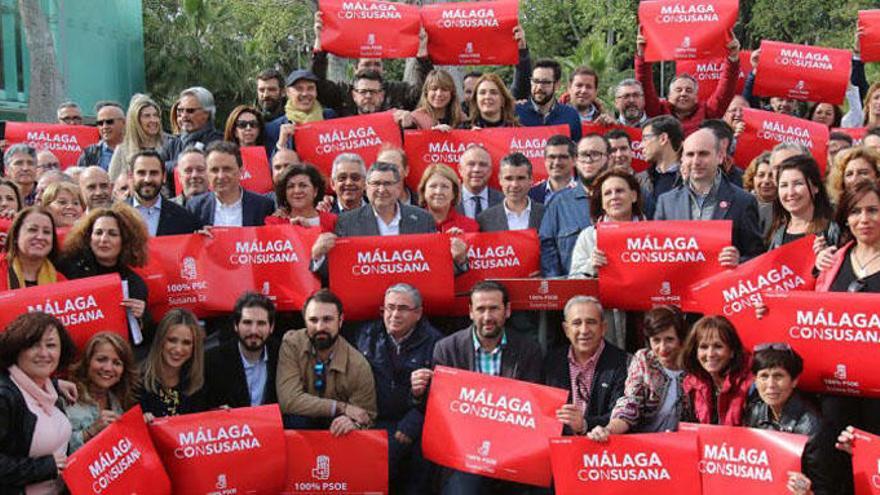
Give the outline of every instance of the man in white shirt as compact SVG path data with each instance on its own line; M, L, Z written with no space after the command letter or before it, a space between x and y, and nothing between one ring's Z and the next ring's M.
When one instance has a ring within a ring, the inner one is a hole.
M503 158L500 163L499 174L499 180L504 198L501 203L490 208L480 214L477 218L481 231L486 232L494 231L535 229L539 228L544 211L543 205L532 200L529 195L529 188L532 182L532 165L524 154L516 152Z

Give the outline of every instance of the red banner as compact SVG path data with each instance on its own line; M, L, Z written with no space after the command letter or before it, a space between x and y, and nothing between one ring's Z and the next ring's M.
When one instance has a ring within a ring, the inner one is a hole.
M119 274L110 274L50 284L0 292L0 330L4 328L22 313L39 311L52 315L61 321L72 338L78 349L82 349L85 344L93 334L104 331L113 331L128 341L128 329L125 309L122 305L122 288Z
M329 271L329 288L342 299L346 318L355 321L376 318L384 297L384 290L395 283L407 283L420 290L428 314L444 314L444 309L452 304L454 295L453 266L449 237L442 234L416 234L412 235L349 237L337 239L335 246L328 255Z
M865 62L875 62L880 61L880 10L860 10L858 13L858 27L862 29L862 33L859 39L861 59Z
M474 2L440 3L423 6L421 10L421 19L428 36L428 50L431 60L438 65L515 65L519 60L517 44L513 36L513 30L518 24L518 2L514 0L499 0L490 2Z
M851 70L851 52L847 50L786 43L764 40L760 45L761 53L757 69L754 90L754 94L767 97L775 96L803 101L822 102L836 104L843 104Z
M326 177L331 177L332 162L338 154L351 152L360 155L368 166L374 162L382 143L390 143L398 148L402 146L400 129L394 121L391 111L371 114L334 119L297 125L294 137L297 151L302 161L316 165Z
M625 126L617 124L610 126L606 126L593 122L582 122L581 127L583 137L594 133L604 135L614 129L621 129L625 131L630 139L633 158L631 165L635 173L641 172L647 169L649 165L645 160L641 145L642 137L642 129L640 128Z
M455 278L455 294L468 293L475 283L488 279L522 278L537 275L540 271L540 244L537 233L533 228L528 230L478 233L466 233L460 236L468 246L469 270Z
M323 29L321 33L321 49L342 57L353 58L400 58L415 57L418 51L420 24L420 15L417 7L395 2L367 0L352 1L346 0L319 0L319 9L323 14Z
M832 128L830 132L838 132L846 134L853 138L853 146L860 146L865 136L867 135L868 129L867 127L859 127L857 128Z
M243 164L241 176L241 187L250 191L257 193L262 194L272 191L274 187L271 168L264 146L249 146L240 148ZM175 171L179 168L175 166Z
M688 74L694 77L698 82L698 100L707 101L717 88L723 74L723 63L727 56L721 58L692 60L676 60L676 75ZM750 59L751 51L741 50L739 56L739 71L736 84L735 94L742 94L747 76L752 70Z
M555 279L521 278L519 279L500 279L496 280L507 288L512 310L541 311L551 311L562 310L569 299L577 295L586 295L598 298L598 279Z
M476 143L484 146L490 154L492 161L492 174L489 181L490 187L498 188L498 172L500 159L513 152L520 152L528 157L533 167L533 184L546 179L548 175L544 163L544 153L547 140L554 135L570 136L570 128L566 125L549 126L480 129L476 130L454 130L447 132L428 130L406 131L404 144L410 169L406 184L415 191L423 173L428 166L437 163L448 165L457 172L461 156L470 144Z
M856 429L854 433L852 460L855 495L880 495L880 436Z
M879 294L795 291L785 293L769 293L762 294L769 313L756 325L737 329L747 349L764 342L787 342L804 358L805 368L799 380L799 388L814 392L853 396L880 397L880 368L874 356L880 342L880 313L876 312L880 299Z
M75 165L78 159L86 147L97 143L100 139L98 128L89 126L6 121L5 138L7 146L20 143L24 143L38 150L49 150L59 159L62 169Z
M270 297L281 311L298 310L309 295L320 287L319 279L309 270L311 246L319 234L319 229L310 229L289 225L236 228L212 228L213 239L197 234L151 237L149 241L149 265L139 271L149 286L151 311L160 316L173 307L185 307L200 316L231 312L236 299L246 290L259 292Z
M801 472L801 456L808 437L803 435L751 428L683 423L679 426L679 431L697 432L700 458L699 471L702 476L703 493L715 495L739 495L745 493L787 493L788 471Z
M136 405L70 456L62 473L65 483L73 495L128 495L146 491L144 487L149 486L149 493L157 495L171 495L171 482L156 451L146 426L140 405Z
M328 494L349 494L388 493L388 439L386 430L355 431L340 437L335 437L328 431L284 431L287 449L287 478L283 495Z
M812 272L815 258L811 247L815 236L809 235L805 237L781 246L738 266L734 269L725 270L698 282L689 287L688 296L683 300L682 309L686 311L707 314L722 314L732 321L737 329L744 325L759 325L755 315L754 306L762 301L761 293L766 291L785 292L792 290L812 290L816 284Z
M643 495L647 493L674 493L678 495L700 495L700 475L696 468L698 463L696 434L690 432L612 435L606 443L595 442L583 437L550 438L550 448L556 494L563 495Z
M606 307L630 310L647 310L658 305L680 305L690 285L723 270L717 259L722 248L731 245L732 222L728 220L707 221L655 221L618 223L614 222L602 222L597 225L597 245L607 256L608 264L599 270L599 288L600 298Z
M791 142L801 144L807 147L818 164L823 175L826 169L827 157L827 144L829 136L829 128L823 124L783 114L761 110L744 108L743 113L744 130L737 139L737 144L734 156L736 164L745 169L754 158L764 151L769 151L776 145L783 142Z
M729 54L726 46L730 39L730 31L738 18L738 0L658 0L640 3L638 13L639 21L646 39L645 60L650 62L666 60L719 58Z
M568 391L511 379L497 377L436 365L428 398L422 441L422 448L426 459L451 468L484 476L540 486L550 486L551 472L547 438L561 434L562 424L555 418L555 411L566 402Z
M277 405L218 410L203 413L156 418L149 426L149 431L172 482L174 495L229 493L279 493L284 485L287 464L285 440L280 411Z

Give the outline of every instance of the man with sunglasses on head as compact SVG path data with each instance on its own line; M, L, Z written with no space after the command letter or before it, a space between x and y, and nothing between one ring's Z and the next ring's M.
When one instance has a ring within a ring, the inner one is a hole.
M429 466L422 456L419 445L425 415L411 400L410 376L416 369L431 368L434 345L444 336L424 318L421 293L409 284L397 283L386 289L380 319L365 324L358 333L357 348L371 364L377 388L378 417L376 426L388 431L390 480L393 493L421 494L428 492Z
M125 112L119 103L109 101L97 102L95 106L96 116L96 123L101 139L98 143L89 146L84 149L78 160L76 165L81 167L98 166L107 171L114 151L123 140L125 133Z
M376 392L372 370L367 360L339 334L344 319L341 300L327 289L321 289L310 296L303 305L303 313L306 329L288 331L284 336L279 353L276 383L277 397L283 416L285 429L329 429L334 436L341 436L355 430L370 427L377 417Z
M213 94L204 87L196 86L183 90L180 94L179 100L176 110L176 116L180 130L180 134L169 139L159 152L165 160L167 181L172 181L171 177L178 158L182 151L192 145L201 144L204 150L211 142L223 140L223 133L217 130L214 122L216 110ZM167 185L173 187L173 183Z

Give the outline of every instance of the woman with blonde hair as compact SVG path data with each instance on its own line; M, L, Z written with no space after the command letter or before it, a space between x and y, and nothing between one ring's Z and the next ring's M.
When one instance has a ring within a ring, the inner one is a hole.
M870 86L864 101L864 126L870 128L880 125L880 81L876 81Z
M840 151L835 157L833 165L827 174L826 183L829 197L834 204L839 204L844 192L853 190L860 181L877 181L880 176L880 153L866 146L859 146Z
M475 220L455 210L461 199L461 183L456 173L448 166L441 164L433 164L424 171L418 187L420 204L434 217L438 232L454 234L465 232L479 232L479 226Z
M141 382L138 399L146 418L169 416L199 412L206 410L206 402L203 388L204 382L204 332L193 313L185 309L176 308L169 311L159 323L156 336L146 360L142 364Z
M77 402L65 410L72 427L70 450L75 451L118 418L135 403L134 391L138 378L133 352L128 342L119 335L111 332L101 332L92 336L85 345L80 360L71 369L70 379L75 383L78 393Z
M500 77L492 72L481 75L474 87L474 92L469 102L470 114L468 121L464 123L461 127L472 128L513 127L519 126L515 111L515 101L512 95Z
M51 212L57 228L67 228L72 226L83 215L85 202L80 189L76 184L64 181L55 182L46 187L41 197L41 205Z
M416 110L411 113L417 129L431 129L448 130L456 128L463 122L463 117L454 80L448 72L440 69L434 69L427 75L419 102Z
M131 99L126 117L124 141L114 151L108 171L111 181L115 181L120 174L129 174L129 166L128 161L130 156L144 149L154 149L158 151L170 137L163 132L161 124L161 110L158 104L148 96L143 94L135 94Z

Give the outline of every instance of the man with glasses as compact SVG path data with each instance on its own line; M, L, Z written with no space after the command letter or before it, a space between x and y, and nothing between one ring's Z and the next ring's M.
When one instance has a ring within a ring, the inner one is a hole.
M644 171L636 174L636 178L642 188L644 197L646 215L650 218L653 214L653 206L660 195L672 189L682 183L679 157L682 142L684 138L683 129L680 122L672 116L665 115L649 119L643 127L642 140L642 152L650 167Z
M38 178L50 170L61 170L60 162L56 156L49 150L41 150L37 152L37 170Z
M366 205L365 197L366 185L366 167L362 158L357 153L341 153L334 159L331 170L331 178L333 189L337 196L326 195L325 200L329 202L327 207L331 213L338 215L344 212L358 209Z
M160 151L165 161L166 172L169 182L168 186L174 186L170 182L178 157L183 150L189 146L199 144L204 148L213 142L223 140L223 133L214 128L214 121L216 109L213 96L209 90L196 85L181 92L176 112L177 121L180 128L180 134L167 141Z
M11 145L6 151L3 156L4 170L4 176L13 182L18 187L22 201L25 205L30 206L34 204L37 193L36 187L37 181L36 153L35 149L23 143Z
M557 101L556 94L559 88L562 72L560 64L553 59L541 59L536 62L531 75L529 100L516 105L516 113L521 125L526 126L544 126L565 124L569 126L572 140L579 141L581 134L581 118L575 108Z
M400 203L403 182L398 169L393 163L377 162L370 167L366 177L366 187L369 203L357 209L344 212L339 216L334 233L321 233L312 248L312 271L320 271L323 278L327 276L326 256L334 246L336 238L356 236L389 236L407 234L436 233L435 221L432 216L423 209ZM463 263L466 258L466 248L453 253L454 260Z
M354 107L351 110L345 111L340 115L346 116L357 115L364 115L379 112L386 108L384 105L385 99L385 92L383 79L380 73L372 70L364 70L357 73L352 84L351 97L354 103Z
M638 80L629 78L620 81L615 88L614 94L615 98L614 104L618 114L618 122L624 126L633 127L640 127L647 121L647 117L645 113L645 98L642 85Z
M59 124L72 125L81 125L83 122L82 111L80 107L76 102L70 101L66 101L59 105L56 112L57 119Z
M566 189L576 187L578 183L574 174L574 162L577 151L575 143L565 135L553 135L547 141L544 156L545 164L548 174L548 178L531 187L528 194L532 201L543 204L547 204L555 194Z
M107 171L114 151L124 138L125 130L125 113L121 105L115 102L98 102L95 107L97 116L96 123L102 140L85 148L76 165L81 167L98 166Z
M380 319L366 324L358 332L357 347L371 365L377 389L378 416L376 427L388 430L390 481L394 493L420 494L428 492L429 466L423 458L419 447L424 415L412 402L410 378L413 371L422 368L431 368L434 345L444 336L423 317L422 297L417 289L405 283L397 283L386 289Z
M334 436L341 436L355 430L371 427L376 417L376 390L372 371L367 360L339 334L344 319L341 299L327 289L321 289L308 298L302 307L306 329L286 331L279 351L276 384L278 402L283 416L285 429L329 429Z
M647 43L646 38L641 34L637 35L636 46L635 71L636 79L641 83L644 90L645 107L648 117L670 114L681 122L686 137L695 131L704 119L722 118L735 93L739 72L739 60L740 44L731 31L731 41L727 44L728 56L724 58L721 78L715 90L706 102L698 100L698 82L689 74L679 74L670 82L668 99L659 98L653 82L653 65L645 61L644 56Z
M593 180L607 167L609 143L602 135L593 133L583 137L578 144L577 149L576 169L581 182L580 186L565 190L556 194L546 207L539 231L541 246L541 258L542 272L545 277L559 277L568 275L571 263L571 254L580 231L591 224L589 201L590 188Z

